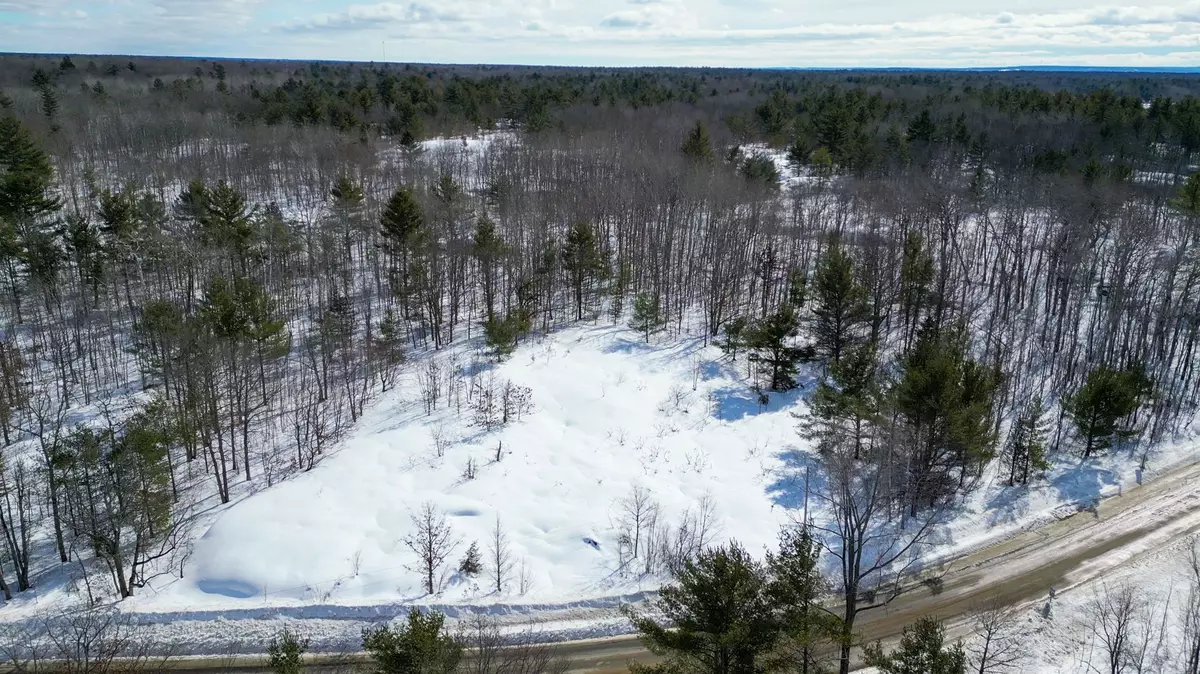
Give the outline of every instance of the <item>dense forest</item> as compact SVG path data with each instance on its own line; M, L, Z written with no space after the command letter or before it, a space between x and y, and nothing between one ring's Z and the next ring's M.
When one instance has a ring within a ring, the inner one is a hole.
M799 432L817 441L838 494L829 493L840 559L863 561L863 518L897 518L919 534L839 579L845 635L851 634L862 584L914 545L929 515L971 489L986 465L1001 460L1012 483L1033 482L1051 461L1134 447L1144 456L1191 425L1200 397L1200 173L1200 77L1116 74L559 69L6 55L0 59L0 421L5 447L0 465L0 587L7 599L31 587L48 562L101 570L105 586L87 587L88 596L131 596L158 574L177 573L191 515L208 499L225 501L312 467L407 367L416 371L428 406L493 394L464 386L463 371L443 371L421 356L461 340L480 339L497 359L531 336L582 321L629 323L650 338L702 335L748 367L748 384L763 399L798 386L801 369L817 377Z

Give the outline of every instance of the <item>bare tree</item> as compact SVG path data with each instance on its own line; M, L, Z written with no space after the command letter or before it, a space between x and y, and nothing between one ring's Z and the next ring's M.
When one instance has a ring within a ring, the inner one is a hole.
M1187 567L1186 565L1188 587L1186 599L1181 608L1183 642L1181 643L1183 664L1182 673L1187 674L1200 674L1200 537L1193 540L1188 552Z
M916 561L915 553L925 545L934 526L943 516L942 508L929 508L906 521L892 517L891 478L888 468L890 456L875 450L871 456L855 460L853 447L839 446L826 455L827 483L814 495L826 504L831 514L831 524L814 527L824 533L823 545L839 563L841 597L843 601L843 628L839 669L842 674L849 674L854 622L860 613L889 604L898 595L901 579Z
M9 628L19 630L3 653L16 671L37 671L45 661L53 662L56 670L69 672L107 674L163 671L172 657L172 648L151 639L139 631L129 615L124 615L112 608L90 608L81 611L55 614L40 618L35 629Z
M532 626L515 636L506 638L501 632L499 624L495 618L484 614L473 614L458 638L470 649L470 656L464 660L463 674L564 674L571 664L560 655L556 646L540 641Z
M418 555L419 561L416 569L422 573L425 591L429 594L434 594L440 590L440 571L459 543L448 523L445 515L431 502L425 502L418 513L411 515L411 519L416 529L413 533L403 539L405 544Z
M628 541L631 557L636 558L642 553L641 544L644 538L653 528L658 518L659 512L659 506L648 489L641 485L635 485L631 490L628 495L618 502L617 526L621 537Z
M1091 663L1092 669L1109 674L1122 674L1134 669L1138 649L1137 642L1143 602L1135 587L1127 584L1115 589L1105 586L1100 589L1087 608L1091 623L1090 627L1092 635L1102 650L1104 658L1103 668Z
M971 671L977 674L1001 674L1012 671L1019 671L1025 662L1026 653L1017 633L1018 622L1017 613L999 601L994 600L985 604L973 612L972 625L975 638L969 642L966 649L968 654Z
M503 592L504 588L510 581L514 563L507 535L502 526L501 520L497 514L488 548L488 570L494 590L498 594Z

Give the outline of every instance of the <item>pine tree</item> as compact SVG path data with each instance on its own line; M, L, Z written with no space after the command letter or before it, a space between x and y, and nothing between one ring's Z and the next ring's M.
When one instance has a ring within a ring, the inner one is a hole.
M459 564L458 570L463 576L474 577L481 573L483 568L481 555L476 542L472 542L469 546L464 556Z
M1179 189L1175 197L1170 203L1173 207L1187 215L1200 217L1200 173L1194 173L1188 177L1186 181Z
M816 341L816 351L830 363L838 362L847 348L862 342L862 329L869 316L865 289L854 279L852 258L841 244L839 237L833 236L819 264L812 286L814 320L812 328Z
M714 158L711 142L707 128L701 121L697 121L696 125L689 131L682 145L681 150L685 157L693 163L706 164L711 164Z
M779 171L773 159L765 154L756 153L746 157L742 162L738 172L750 183L761 185L771 189L778 189L781 178Z
M746 340L748 339L751 326L749 320L745 317L735 317L725 323L722 330L723 338L716 341L717 346L734 361L736 361L737 352L746 347Z
M907 133L907 138L910 143L913 142L928 143L932 142L936 133L936 126L928 109L925 109L909 123Z
M397 628L384 625L363 630L363 650L369 654L372 661L367 670L373 674L453 674L462 659L463 645L444 630L445 615L435 609L423 614L418 608L411 608L405 624Z
M647 648L653 653L666 658L665 671L705 672L711 674L754 674L759 658L765 655L777 639L778 629L772 609L765 570L735 542L726 546L703 551L685 561L674 582L661 589L655 608L671 627L664 627L654 620L627 609L627 613Z
M904 343L907 347L921 319L921 314L929 301L929 288L934 276L933 260L926 249L922 235L917 232L911 232L905 237L900 274L900 299L902 318L904 325Z
M473 238L472 253L478 261L480 268L480 280L483 290L485 307L487 314L486 320L490 322L495 319L495 311L497 288L497 266L507 252L507 247L494 221L482 215L477 222Z
M665 322L661 314L659 299L650 293L641 293L635 298L632 319L630 323L631 328L643 333L645 341L649 343L651 334L661 330Z
M394 255L411 251L425 223L424 211L410 189L402 187L397 189L388 202L381 216L381 233L388 251Z
M601 276L604 269L604 259L594 228L584 222L576 222L568 229L561 256L563 268L567 272L574 294L577 313L576 320L582 320L585 291L589 285Z
M521 336L530 330L529 321L516 311L511 311L503 318L494 318L487 320L484 324L485 342L497 360L502 360L508 357L515 349Z
M53 87L49 85L45 85L40 88L40 93L42 113L50 123L52 131L58 131L56 120L59 108L59 103Z
M60 203L50 193L54 178L54 171L48 156L36 144L27 130L15 116L5 115L0 118L0 221L16 226L58 209Z
M1031 472L1042 472L1049 469L1050 465L1046 458L1048 429L1045 419L1045 407L1040 397L1034 397L1027 405L1013 425L1008 442L1010 469L1009 484L1027 484Z
M916 341L901 361L901 375L894 392L896 411L907 424L910 432L909 486L907 491L913 512L922 504L935 504L955 489L964 485L967 477L992 458L996 438L992 430L993 408L1000 378L997 372L972 360L968 354L969 342L965 322L942 328L927 320L918 333Z
M1101 451L1138 434L1138 429L1130 423L1122 423L1133 415L1150 395L1153 389L1153 382L1139 366L1131 366L1119 371L1102 364L1089 373L1083 386L1075 393L1067 397L1064 403L1064 410L1073 422L1084 445L1082 456L1087 459L1096 451Z
M807 525L781 530L778 553L768 553L766 567L770 579L767 590L781 629L783 641L775 650L775 660L773 668L805 674L820 672L823 656L832 651L828 648L841 634L841 621L822 606L821 602L828 589L819 564L821 547Z
M935 617L923 617L916 624L905 627L897 650L885 655L879 643L864 647L864 659L868 666L877 668L881 674L966 674L966 655L960 643L947 648L945 644L944 626Z
M806 350L792 344L793 339L798 335L800 324L798 313L792 305L786 303L776 312L758 321L747 336L746 345L752 351L751 360L765 366L768 387L773 391L784 392L796 388L797 383L795 379L798 363L808 357Z
M810 400L805 432L808 437L818 440L823 451L852 441L856 460L861 456L870 426L877 422L883 400L883 393L878 371L878 355L874 342L869 342L852 348L830 368L829 376L819 383Z
M272 639L267 648L268 656L268 665L275 674L301 674L305 669L303 658L304 653L308 650L309 640L298 636L285 627Z

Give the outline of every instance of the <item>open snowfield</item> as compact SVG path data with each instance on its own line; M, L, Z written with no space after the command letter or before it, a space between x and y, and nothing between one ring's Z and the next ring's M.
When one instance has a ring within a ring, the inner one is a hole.
M519 421L490 433L473 425L470 410L451 405L426 416L414 372L370 410L340 450L312 471L249 498L225 511L199 540L185 578L137 601L138 608L171 609L331 603L362 604L403 601L490 603L520 597L522 601L552 603L604 597L657 587L660 579L620 569L617 540L618 503L636 486L647 488L661 507L660 519L673 520L708 496L715 505L719 531L757 549L770 543L796 503L796 486L787 470L787 452L796 450L794 410L798 396L778 396L762 411L732 367L716 361L720 353L694 340L648 347L622 327L571 329L524 347L501 365L468 364L469 352L442 355L479 370L476 379L509 380L532 389L534 410ZM485 551L497 517L509 535L515 566L511 588L497 595L484 579L449 576L439 597L425 596L413 552L402 541L414 532L410 514L427 501L446 514L459 544L453 563L473 540ZM439 458L433 436L444 433L450 444ZM527 568L526 592L519 593L519 566ZM479 465L474 480L463 477L469 461Z

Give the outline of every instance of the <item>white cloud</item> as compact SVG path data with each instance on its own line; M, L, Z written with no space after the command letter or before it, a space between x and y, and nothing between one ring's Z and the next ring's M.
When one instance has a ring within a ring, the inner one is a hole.
M995 66L1046 63L1077 64L1192 64L1200 62L1200 0L1095 6L1085 0L1042 0L1034 10L1009 0L922 0L910 4L879 0L803 0L731 0L392 0L374 3L339 0L0 0L0 10L25 18L0 25L0 42L10 49L34 51L94 51L266 57L378 59L382 42L393 59L423 61L766 66ZM85 19L105 27L103 31L81 30Z

